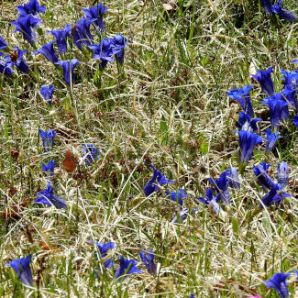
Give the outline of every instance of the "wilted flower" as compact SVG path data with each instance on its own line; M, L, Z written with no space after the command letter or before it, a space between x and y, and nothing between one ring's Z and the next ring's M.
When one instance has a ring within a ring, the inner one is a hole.
M18 31L23 34L23 38L32 44L34 42L35 38L35 34L33 30L32 29L38 25L41 21L40 19L29 14L30 15L21 15L17 20L12 22L12 26L13 24L16 28L14 32L16 32Z
M278 131L273 133L271 129L268 129L265 131L267 139L266 146L266 151L269 152L273 150L278 139L280 139L280 133Z
M152 165L149 167L154 171L153 176L147 183L144 187L144 190L145 196L149 196L150 195L154 192L159 190L159 186L157 185L165 185L174 183L174 181L172 180L167 179L163 173L157 169Z
M254 113L252 104L251 99L249 94L253 87L250 85L246 85L242 88L228 90L227 95L238 102L241 106L245 113L251 117L252 117Z
M150 251L141 251L140 254L139 254L142 261L146 267L147 270L149 274L154 275L157 273L157 267L154 261L155 256L152 250L148 250Z
M133 259L126 259L122 256L120 256L120 264L119 268L116 269L115 276L117 278L121 277L125 277L130 274L138 274L143 272L141 270L137 268L137 261Z
M65 202L59 197L54 194L54 192L52 184L49 181L47 187L47 188L37 193L37 197L35 201L35 203L50 206L54 205L57 209L67 208L65 207L67 207Z
M43 98L46 102L51 103L51 102L55 88L54 89L54 85L42 85L40 89L40 92Z
M111 39L109 38L105 38L101 40L101 42L97 45L90 45L89 48L92 49L93 53L93 58L97 60L97 59L101 60L101 68L105 68L108 62L113 62L113 58L112 57L114 53L113 50L113 43Z
M253 153L255 146L262 143L262 138L258 135L254 133L242 130L241 129L238 133L239 137L240 153L240 160L241 162L245 162L249 161L253 154Z
M50 129L51 130L45 131L39 128L39 134L42 140L44 151L46 152L53 148L54 142L54 137L56 136L56 132L55 131Z
M205 195L205 198L201 197L198 198L198 200L202 203L206 205L210 205L212 208L215 214L219 214L220 210L220 206L219 206L218 202L220 199L220 195L214 196L211 188L207 188Z
M127 39L123 36L121 34L117 34L117 35L113 37L112 42L113 53L115 56L117 61L121 64L125 63L124 62L124 50L127 44Z
M75 45L81 50L82 50L83 45L90 45L93 39L93 37L90 31L90 28L91 22L89 19L85 18L80 18L82 19L78 20L75 26L72 30L73 37Z
M289 171L287 163L284 161L282 161L282 162L278 164L278 182L281 189L287 186L288 182Z
M289 118L289 113L288 104L283 98L282 94L281 93L277 93L265 99L261 102L268 107L270 111L270 119L272 127L277 127L281 121L285 120Z
M51 41L51 42L44 44L41 48L34 52L34 54L40 54L44 56L47 60L53 63L56 63L58 60L58 58L56 54L53 46L54 42L55 41Z
M295 22L297 19L297 17L295 13L290 11L283 8L282 7L282 0L277 0L277 2L273 5L272 6L272 11L273 13L278 15L280 18L290 22Z
M101 3L98 4L97 4L92 7L88 8L84 8L82 9L84 13L86 18L97 27L99 27L103 32L104 28L103 15L107 12L108 8L106 7Z
M72 59L70 60L62 60L55 63L57 65L58 65L62 66L64 78L65 82L69 85L71 85L71 81L73 84L73 73L74 69L79 63L80 62L76 59Z
M29 14L35 15L38 13L44 13L46 10L45 6L40 5L37 0L30 0L29 2L21 6L17 6L17 9L21 16L22 15L31 15Z
M70 25L66 25L64 29L58 30L53 30L49 31L55 38L58 48L58 49L61 54L65 54L65 53L67 50L67 38L70 37L72 29L72 26Z
M30 266L32 255L28 255L28 256L18 259L15 259L5 265L12 267L15 271L18 277L21 281L23 284L27 285L32 286L33 281L32 274Z
M0 36L0 50L7 48L7 44L3 37Z
M258 70L256 74L251 77L258 81L261 86L262 90L269 95L273 95L274 91L274 87L273 82L271 76L273 69L274 68L270 67L266 70Z
M178 204L182 206L183 204L183 200L188 197L188 196L185 190L181 188L177 191L172 191L166 190L166 193L167 197L176 202L178 202Z
M280 298L287 298L289 297L289 293L287 279L290 275L290 273L285 273L281 272L273 275L270 279L265 282L266 287L269 288L275 289Z
M83 159L86 165L89 165L95 161L100 159L100 153L98 149L92 144L84 144L83 147Z
M56 164L54 160L50 160L48 163L49 164L42 163L42 165L41 163L42 169L44 172L48 172L49 176L53 176L54 174L54 169L56 166Z
M236 127L240 130L244 130L252 132L256 132L258 130L257 123L258 122L262 120L261 118L255 118L251 119L251 117L247 114L244 112L240 112L238 121L236 123Z
M103 264L105 268L109 268L113 266L113 262L112 258L110 258L106 259L108 255L108 251L116 248L116 244L113 242L109 242L105 243L95 242L95 243L96 246L100 253L100 256L103 260ZM94 242L91 240L87 242L90 244L93 244Z

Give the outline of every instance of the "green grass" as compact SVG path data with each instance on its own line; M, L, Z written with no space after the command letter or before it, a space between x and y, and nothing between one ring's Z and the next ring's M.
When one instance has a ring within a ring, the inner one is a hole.
M257 1L194 1L178 0L176 9L166 12L161 1L126 1L115 0L105 3L110 9L105 19L107 35L121 33L129 39L124 68L125 78L121 80L115 63L108 66L102 78L101 100L94 82L96 63L75 49L67 54L67 58L77 57L83 63L77 68L73 94L76 105L75 111L71 97L62 80L62 73L42 57L27 55L27 60L34 71L31 75L20 75L12 80L0 77L0 212L27 199L31 202L21 213L18 220L0 220L0 297L187 297L193 292L198 297L246 297L254 293L267 297L278 297L262 284L275 272L297 270L297 178L297 133L290 123L282 124L288 136L281 141L275 154L265 156L264 145L248 165L241 179L241 189L232 192L232 205L225 210L225 216L217 217L205 206L199 205L197 213L189 216L186 222L175 225L170 222L179 207L165 198L164 190L146 199L142 190L152 174L147 166L151 161L169 177L177 181L177 187L185 187L189 195L185 205L195 207L195 198L204 194L208 177L216 177L230 165L238 166L238 142L234 132L239 107L227 98L226 91L250 83L250 75L257 69L265 69L271 65L275 67L274 80L277 87L281 87L280 68L293 69L290 60L298 57L297 42L297 24L290 24L269 18L261 11ZM158 276L152 277L139 262L144 274L131 276L120 283L113 278L113 270L101 270L97 277L93 270L99 266L92 246L85 242L90 239L105 242L114 241L117 245L114 255L116 267L120 256L138 259L139 250L152 248L160 269ZM265 193L257 186L251 169L253 164L264 159L272 163L272 177L276 176L278 161L284 160L289 163L291 183L287 191L294 196L278 208L259 209L259 201ZM92 1L52 1L46 1L47 9L38 39L40 45L51 38L47 30L63 27L67 22L74 23L81 15L81 7L92 6ZM55 191L67 202L68 209L43 208L33 203L37 191L46 187L46 180L39 164L52 158L59 163L54 180ZM67 148L79 157L83 143L93 143L101 150L101 160L87 168L80 159L81 178L66 172L61 165ZM36 287L30 289L22 286L11 269L5 267L5 262L30 253L34 254L32 267ZM0 24L0 34L12 44L34 51L18 34L13 34L9 22L16 18L15 3L2 1L1 6L5 14ZM44 154L37 128L59 130L54 149ZM55 102L51 107L44 102L38 92L40 85L52 82L56 85ZM255 110L260 113L265 107L260 103L264 96L256 85L253 96ZM286 3L287 8L298 11L294 0ZM290 284L290 291L293 298L296 284ZM12 149L19 152L18 160L13 157ZM46 243L51 250L42 249L41 242ZM270 123L265 121L260 126L262 130Z

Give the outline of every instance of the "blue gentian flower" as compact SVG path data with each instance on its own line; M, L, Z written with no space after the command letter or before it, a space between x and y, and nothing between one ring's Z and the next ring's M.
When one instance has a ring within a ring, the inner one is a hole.
M75 45L81 50L82 50L84 44L85 45L87 46L90 45L93 39L93 37L90 31L91 20L84 18L80 18L82 19L78 20L75 26L72 30L72 32L74 40Z
M220 201L220 197L219 195L215 196L214 197L213 192L211 188L207 188L205 195L205 198L201 197L198 198L198 201L206 205L210 205L212 208L215 214L219 214L220 212L220 207L218 203L219 199Z
M197 297L193 294L190 294L189 298L195 298Z
M298 127L298 115L297 115L293 118L292 122L294 125Z
M267 207L271 205L272 204L278 205L285 199L289 197L291 197L291 195L283 191L275 190L277 189L272 188L261 200L263 205Z
M54 192L52 184L49 181L48 183L47 188L37 193L37 197L35 201L35 203L50 206L54 205L57 209L67 208L65 207L67 207L65 202L59 197L54 194Z
M188 196L185 190L181 188L177 191L172 191L166 190L166 194L168 198L169 198L175 202L179 202L177 203L182 206L184 201L183 200L188 197Z
M29 73L30 71L30 70L27 64L24 59L24 54L27 53L27 50L21 50L20 48L16 47L15 47L13 52L10 55L6 56L7 61L10 61L12 65L16 66L18 69L24 73Z
M15 259L5 265L12 267L23 284L27 285L32 286L33 282L32 274L30 266L32 255L28 255L28 256L18 259Z
M278 164L278 182L280 186L281 189L285 187L288 183L289 170L288 167L287 163L284 161L282 161L282 162Z
M284 99L291 104L295 111L298 111L298 104L296 99L297 95L296 88L294 85L290 84L289 84L285 86L285 87L281 92L281 94L283 98Z
M123 277L125 277L130 274L138 274L143 272L141 270L137 268L137 261L133 259L126 259L122 256L120 256L120 264L119 268L116 269L115 276L117 278L125 276Z
M253 87L250 85L246 85L242 88L228 90L227 95L238 102L246 114L247 114L251 117L253 117L254 113L252 104L251 99L249 94Z
M100 256L103 260L104 258L103 263L104 267L108 269L108 268L112 267L114 263L113 262L112 258L110 258L106 259L108 255L108 251L116 248L116 244L113 242L109 242L105 243L95 242L91 240L87 242L90 244L96 243L95 244L100 253Z
M40 92L43 98L46 102L51 103L51 102L55 88L54 85L42 85L40 89Z
M293 12L290 11L283 8L282 7L282 0L278 0L273 6L272 4L272 11L273 13L278 15L280 18L290 22L295 22L297 19L297 15Z
M103 31L104 29L103 15L107 12L108 8L106 7L101 3L97 4L92 7L88 8L84 8L82 9L84 13L86 18L90 20L95 26L99 28Z
M148 250L150 251L141 251L140 254L139 254L142 261L146 267L147 270L149 274L154 275L156 275L157 271L157 267L154 261L155 256L152 250Z
M289 293L287 279L290 275L290 273L286 273L280 272L275 274L270 278L270 279L265 282L266 287L269 288L275 289L280 298L287 298L289 297Z
M284 87L294 85L292 84L297 85L298 79L298 72L296 71L286 71L288 70L281 69L283 83Z
M11 61L10 57L4 56L6 57L2 57L2 53L0 53L0 74L3 74L7 76L12 76L14 72L12 68L13 64Z
M144 192L145 196L149 196L150 195L154 192L159 190L159 186L157 185L165 185L174 183L174 181L172 180L167 179L163 173L157 169L152 165L150 167L154 172L153 171L153 176L147 183L144 187Z
M41 164L42 168L43 171L47 173L48 173L49 176L53 176L54 174L54 169L56 166L56 164L54 160L50 160L48 163L48 164L43 163Z
M65 82L69 85L73 84L73 73L74 69L79 63L80 62L76 59L72 59L70 60L62 60L55 63L57 65L58 65L62 66L64 77Z
M257 122L261 121L263 119L259 118L254 118L252 119L249 115L244 112L240 112L238 121L236 123L236 127L240 130L244 130L252 132L256 132L258 129Z
M97 59L101 60L101 67L104 68L105 68L108 62L113 62L113 58L112 57L114 53L113 50L113 44L112 39L108 38L103 38L100 43L97 45L94 44L89 46L89 47L93 52L93 58L97 60Z
M24 15L35 15L39 13L43 13L46 11L46 7L39 4L37 0L30 0L29 2L21 6L17 6L17 9L21 16Z
M186 220L187 216L188 216L189 210L188 208L183 208L179 211L179 215L175 215L171 221L172 223L177 224L178 222L182 222ZM197 209L198 208L193 208L192 210L194 213Z
M0 36L0 50L7 48L8 45L7 44L3 37Z
M124 50L127 44L127 39L123 36L121 34L117 34L117 35L113 37L112 42L113 54L115 55L116 59L116 61L123 65L124 61Z
M228 184L231 188L238 189L240 188L240 182L237 168L233 167L231 167L226 170L225 171L228 182Z
M262 0L260 1L262 6L263 6L267 13L271 14L272 12L272 7L271 0Z
M289 117L289 113L288 104L283 98L282 94L280 93L276 93L271 96L263 100L262 103L268 107L270 111L270 119L272 127L275 128L279 126L280 122L288 119Z
M44 56L47 60L53 63L54 63L58 62L58 58L55 52L54 47L53 48L54 43L52 40L51 42L44 44L41 48L34 52L34 54L40 54Z
M268 170L270 166L270 164L268 164L265 162L261 162L260 164L256 165L253 167L253 171L256 177L257 177L257 181L261 186L270 190L271 189L275 189L275 190L279 189L279 187L271 178L268 174Z
M57 30L53 30L49 31L55 38L58 48L58 49L61 54L65 54L67 50L67 38L71 36L72 28L72 26L70 25L66 25L64 29Z
M83 147L83 159L86 165L89 165L95 161L100 159L100 153L98 149L92 144L84 144Z
M228 188L232 182L231 181L228 177L228 174L231 174L231 172L224 171L220 176L219 179L215 179L211 178L209 179L210 183L214 186L217 192L219 197L223 202L225 204L229 204L230 202L230 193L228 189Z
M23 38L29 42L31 44L34 42L35 38L35 33L32 29L38 25L41 21L40 19L29 14L30 15L25 15L21 16L15 21L12 22L12 26L13 24L16 28L14 32L16 32L18 31L23 34Z
M258 70L256 74L251 77L258 81L261 86L263 92L267 93L269 95L273 95L274 91L274 85L271 76L273 69L274 68L270 67L266 70Z
M266 146L266 150L267 152L271 152L274 148L276 143L281 137L280 138L280 133L278 131L273 133L271 129L268 129L265 131L267 139Z
M39 128L39 134L42 140L44 151L46 152L52 149L54 144L54 137L56 136L56 132L55 131L50 129L51 130L45 131Z
M252 157L255 146L262 143L262 138L258 135L254 133L242 130L241 130L239 131L238 132L239 137L240 153L240 161L243 162L248 162L250 159Z

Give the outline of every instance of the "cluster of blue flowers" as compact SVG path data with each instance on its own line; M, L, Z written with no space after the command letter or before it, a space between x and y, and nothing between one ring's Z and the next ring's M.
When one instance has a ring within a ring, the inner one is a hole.
M268 14L272 15L276 15L280 17L278 18L291 22L293 22L297 20L297 17L295 13L283 8L283 0L277 0L273 5L272 0L261 0L261 4L264 8Z

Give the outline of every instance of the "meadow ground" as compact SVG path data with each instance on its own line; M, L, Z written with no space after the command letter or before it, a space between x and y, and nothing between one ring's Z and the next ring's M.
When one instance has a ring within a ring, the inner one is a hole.
M297 129L289 122L284 122L281 127L282 136L273 152L265 153L264 145L259 146L240 177L241 188L231 190L231 204L223 207L223 212L216 216L206 205L195 202L197 197L204 195L210 177L216 178L230 166L239 167L239 147L235 124L240 110L239 105L227 97L227 90L252 83L251 76L259 69L274 67L273 77L276 90L280 90L282 85L280 69L294 69L291 60L298 57L298 23L286 23L265 14L258 1L202 0L193 1L113 0L103 3L110 8L104 18L107 36L122 33L128 40L123 70L115 63L108 64L102 77L101 86L95 76L97 64L88 52L74 48L64 56L68 59L76 57L80 62L75 71L72 95L63 80L62 72L41 55L30 55L34 50L9 23L17 18L16 2L1 1L0 34L12 45L17 45L28 50L26 59L32 71L29 75L18 72L15 78L0 77L0 297L188 297L192 293L199 297L245 297L256 294L266 297L277 297L273 290L267 289L263 282L277 272L289 272L297 269L298 239L297 235L298 213ZM260 208L260 200L266 193L256 182L252 169L253 165L264 160L272 164L270 175L276 177L278 163L283 160L289 164L290 178L287 190L292 196L276 207ZM81 8L92 6L93 1L51 1L42 1L48 10L40 15L42 22L37 34L37 48L53 38L46 31L74 24L82 15ZM179 213L180 205L166 198L165 187L148 197L144 196L143 187L152 176L151 163L176 182L170 189L184 188L189 196L184 202L185 207L198 209L183 222L173 223L172 218ZM138 260L138 266L144 273L131 275L120 281L114 278L114 268L105 269L97 259L94 246L87 241L116 242L113 257L117 269L120 255ZM55 191L67 204L66 210L34 204L37 192L46 187L46 177L41 168L41 163L53 159L58 163L53 180ZM4 265L11 260L32 253L33 288L21 285L12 269ZM255 82L251 95L256 114L266 117L259 125L262 135L269 124L265 106L260 103L265 96ZM153 249L159 273L152 277L139 259L139 251ZM57 130L55 144L51 152L44 152L38 132L38 128ZM87 167L82 158L82 144L91 143L100 150L101 158ZM39 94L40 85L54 83L56 88L52 106L45 102ZM75 171L67 172L63 163L67 149L79 160ZM296 0L285 1L287 8L297 12ZM297 283L292 283L289 288L293 298Z

